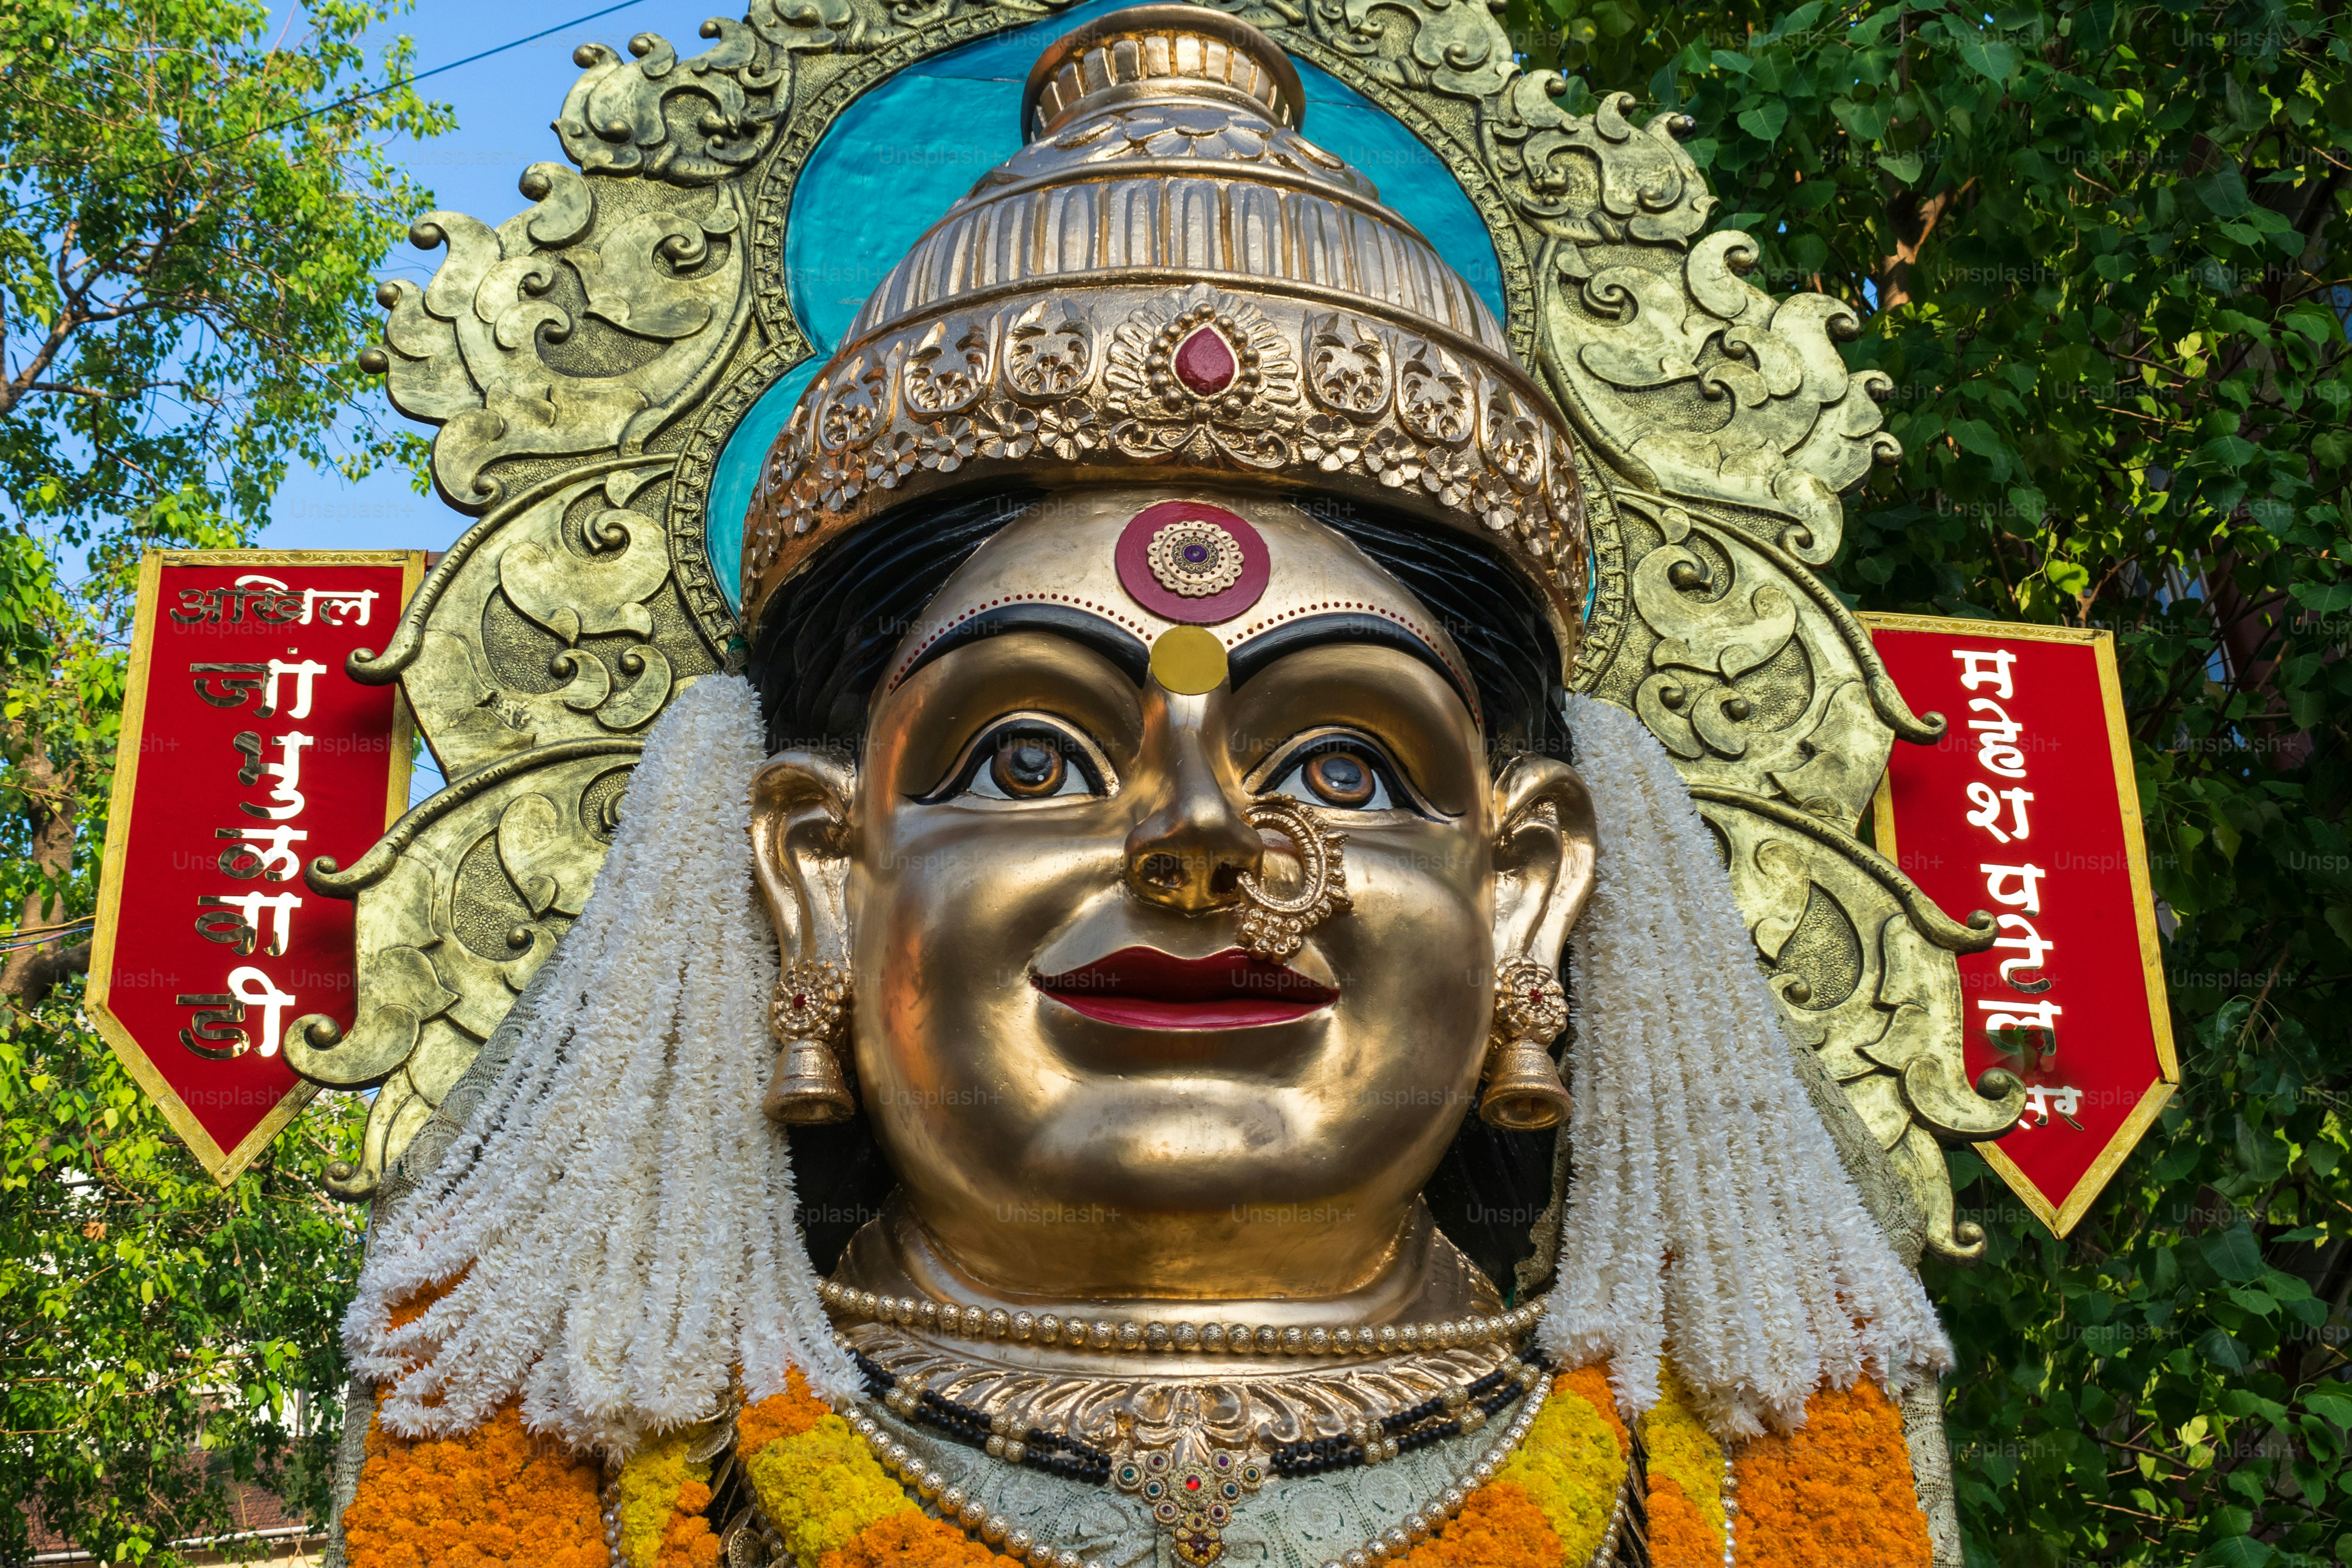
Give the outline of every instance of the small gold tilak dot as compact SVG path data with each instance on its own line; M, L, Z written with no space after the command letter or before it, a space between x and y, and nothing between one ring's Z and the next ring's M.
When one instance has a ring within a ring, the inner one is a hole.
M1175 626L1160 635L1151 646L1150 661L1151 676L1170 692L1180 695L1199 695L1213 690L1227 679L1228 666L1226 650L1217 637L1201 626Z

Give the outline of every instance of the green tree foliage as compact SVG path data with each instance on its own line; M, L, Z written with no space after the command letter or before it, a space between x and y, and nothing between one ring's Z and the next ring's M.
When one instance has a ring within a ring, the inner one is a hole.
M204 1174L84 1020L78 1005L122 697L129 586L141 549L248 542L290 460L338 461L355 473L396 449L352 363L373 334L373 274L411 214L431 205L383 156L388 134L436 132L446 119L404 86L405 44L372 66L360 39L389 5L322 0L287 15L231 0L0 0L0 902L15 918L0 952L0 1562L24 1559L28 1513L110 1562L171 1561L169 1542L232 1527L226 1483L257 1477L320 1516L341 1383L335 1320L357 1274L357 1217L320 1195L322 1167L353 1152L358 1106L341 1097L318 1101L262 1162L225 1191Z
M2345 511L2352 395L2342 320L2352 267L2352 15L2303 0L2074 0L1984 5L1513 0L1512 20L1529 64L1559 66L1573 100L1620 89L1691 120L1689 146L1760 255L1756 280L1780 293L1816 289L1851 303L1864 323L1848 359L1893 377L1886 419L1906 454L1854 502L1835 576L1864 607L2108 626L2117 632L2183 1067L2182 1091L2088 1220L2059 1244L1970 1155L1955 1161L1962 1198L1992 1237L1980 1267L1930 1271L1961 1356L1948 1403L1971 1563L2263 1565L2352 1562L2352 1389L2344 1383L2352 1209L2345 983L2352 972L2352 849L2346 834L2352 602Z

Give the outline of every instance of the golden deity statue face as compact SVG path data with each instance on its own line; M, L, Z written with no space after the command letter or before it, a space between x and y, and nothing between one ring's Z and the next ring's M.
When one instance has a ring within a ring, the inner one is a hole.
M807 952L839 952L851 976L856 1092L901 1188L903 1243L954 1287L1035 1300L1328 1300L1431 1268L1417 1198L1470 1107L1487 1051L1497 962L1532 960L1549 971L1591 884L1593 835L1582 785L1563 763L1525 755L1490 766L1468 668L1444 626L1386 570L1300 505L1229 494L1110 489L1059 492L993 533L915 616L876 684L856 769L787 748L756 789L754 835L776 923ZM1297 897L1325 846L1338 853L1330 910L1294 938L1251 941L1253 912Z

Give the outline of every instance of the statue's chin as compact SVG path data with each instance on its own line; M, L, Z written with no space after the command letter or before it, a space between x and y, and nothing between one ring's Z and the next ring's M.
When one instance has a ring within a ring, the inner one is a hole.
M1442 1094L1366 1096L1336 1070L1271 1082L1265 1075L1192 1070L1063 1076L1034 1097L1009 1093L979 1114L923 1106L919 1115L877 1117L885 1152L903 1181L909 1211L961 1272L993 1291L1066 1297L1335 1297L1360 1288L1393 1264L1423 1185L1442 1157L1464 1110Z

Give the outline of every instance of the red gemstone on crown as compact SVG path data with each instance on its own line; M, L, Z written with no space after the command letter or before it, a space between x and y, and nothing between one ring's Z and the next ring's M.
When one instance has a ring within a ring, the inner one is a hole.
M1189 1490L1198 1491L1202 1488L1202 1482L1199 1477L1187 1477L1184 1483Z
M1188 336L1178 348L1171 365L1176 377L1196 395L1208 396L1221 393L1233 384L1239 368L1232 349L1213 328L1203 325Z

